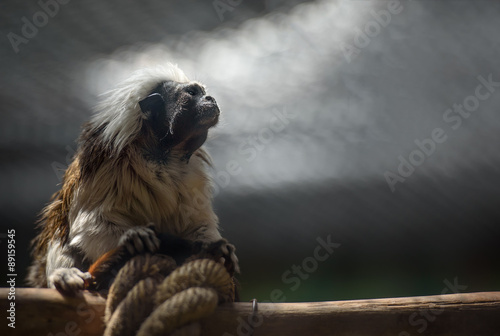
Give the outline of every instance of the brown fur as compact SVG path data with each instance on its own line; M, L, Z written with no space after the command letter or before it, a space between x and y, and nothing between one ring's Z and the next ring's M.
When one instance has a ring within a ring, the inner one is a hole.
M68 167L64 175L62 188L51 196L51 201L42 211L36 227L41 231L31 242L32 248L32 256L35 262L29 269L28 273L27 283L32 286L37 287L46 287L47 285L45 270L47 250L49 242L54 239L57 239L64 243L67 242L69 230L68 219L68 215L72 198L74 193L78 186L80 175L79 159L77 157Z

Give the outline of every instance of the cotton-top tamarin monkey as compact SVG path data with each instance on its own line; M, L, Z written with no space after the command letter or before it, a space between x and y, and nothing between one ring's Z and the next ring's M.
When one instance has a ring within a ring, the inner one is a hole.
M84 125L75 157L65 173L61 190L55 193L50 204L43 210L39 224L41 231L33 242L33 263L29 270L28 283L33 286L57 288L64 292L74 292L84 287L84 282L90 275L86 271L90 265L106 252L122 245L131 251L156 251L160 244L155 232L171 234L191 241L215 242L222 239L218 229L218 220L213 210L210 189L210 181L205 169L210 162L209 156L201 147L207 137L208 130L218 122L220 111L214 98L207 95L203 85L189 80L179 68L169 65L163 68L153 68L137 72L113 90L107 93L90 122ZM226 256L238 269L234 246L224 241L222 246Z

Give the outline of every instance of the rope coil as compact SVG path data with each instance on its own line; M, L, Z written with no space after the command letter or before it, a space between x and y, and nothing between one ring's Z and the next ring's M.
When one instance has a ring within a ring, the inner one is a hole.
M144 254L136 256L127 262L120 270L110 288L106 305L105 318L106 325L105 336L124 335L134 335L149 336L170 334L181 327L190 325L189 335L199 334L200 328L192 323L213 313L219 302L233 301L235 289L233 280L223 264L210 259L199 259L188 262L177 268L175 260L169 256Z

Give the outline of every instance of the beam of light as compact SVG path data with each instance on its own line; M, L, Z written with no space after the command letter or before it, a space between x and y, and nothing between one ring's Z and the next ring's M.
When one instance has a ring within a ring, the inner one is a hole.
M473 162L499 160L492 147L493 141L487 141L481 145L488 158L472 150L471 139L479 130L493 134L498 122L490 107L497 103L499 95L481 103L480 110L455 133L443 120L443 112L455 102L460 103L474 90L477 75L486 76L495 69L484 65L470 76L465 76L460 64L469 64L474 50L449 51L462 46L458 41L449 39L437 20L430 17L445 10L438 5L429 8L416 1L401 1L398 14L392 14L383 25L375 13L387 12L390 2L347 1L319 1L297 5L287 14L276 12L244 22L237 28L221 27L211 32L193 31L180 36L166 35L164 40L153 44L138 43L121 49L110 55L93 61L86 69L85 77L90 91L95 95L109 89L117 81L126 77L133 69L169 61L176 63L192 78L205 83L222 108L223 119L208 143L222 184L228 189L246 187L262 188L314 181L375 179L385 184L384 171L397 169L400 155L408 157L416 147L414 140L428 138L434 128L442 127L450 137L417 170L426 174L452 174L457 165L467 168ZM227 182L228 165L236 162L240 170ZM277 116L284 113L291 115L281 128L275 125ZM352 58L346 55L345 46L358 46ZM417 27L434 37L423 39L413 27ZM367 41L359 41L360 30L368 32Z
M96 59L87 67L85 75L89 89L95 95L104 92L135 69L169 61L176 63L192 78L204 82L223 109L223 119L209 144L218 171L224 171L228 162L236 161L241 168L241 174L232 177L229 187L250 186L267 186L305 179L321 179L335 175L342 165L332 158L344 147L334 134L338 130L362 127L367 121L366 111L351 111L349 105L349 99L340 99L338 94L330 91L332 85L330 75L340 67L346 66L346 60L338 44L353 39L353 28L365 20L372 5L366 2L346 1L320 1L298 5L288 14L274 13L244 22L237 29L221 28L211 32L194 31L181 36L166 36L164 40L155 44L139 44L124 48L107 57ZM283 114L294 117L283 118Z

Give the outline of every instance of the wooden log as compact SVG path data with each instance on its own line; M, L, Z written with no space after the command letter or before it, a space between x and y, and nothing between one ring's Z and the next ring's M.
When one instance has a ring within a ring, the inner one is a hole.
M292 303L259 303L257 314L252 316L252 304L247 302L220 305L214 315L201 321L204 335L228 336L233 335L250 335L253 326L254 335L395 335L403 336L412 335L500 335L500 292L483 292L477 293L455 294L431 296L326 302ZM47 289L17 288L15 295L15 329L8 327L9 319L4 319L0 325L0 335L52 335L56 336L91 335L101 335L104 327L102 321L105 302L103 298L95 294L84 292L80 297L64 297L55 290ZM5 312L9 309L8 288L0 288L0 309Z

